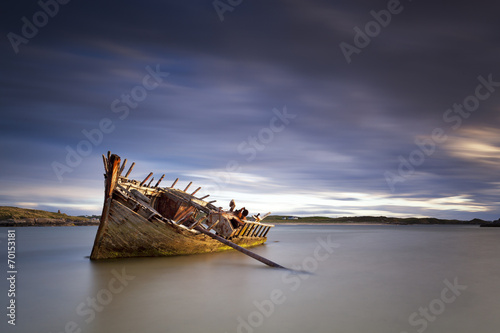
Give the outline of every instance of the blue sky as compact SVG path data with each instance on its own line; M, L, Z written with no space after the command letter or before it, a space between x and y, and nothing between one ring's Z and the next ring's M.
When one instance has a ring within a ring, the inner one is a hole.
M231 198L254 213L342 216L369 215L406 216L494 220L499 218L500 94L498 4L490 2L374 1L231 1L161 1L121 1L119 5L94 1L43 1L10 1L3 11L0 26L2 32L0 74L2 120L0 124L0 204L79 214L100 214L103 186L101 154L110 151L137 163L131 177L143 178L152 170L157 180L165 172L164 185L170 185L177 176L181 188L193 180L192 191L201 185L200 196L208 194L226 209Z

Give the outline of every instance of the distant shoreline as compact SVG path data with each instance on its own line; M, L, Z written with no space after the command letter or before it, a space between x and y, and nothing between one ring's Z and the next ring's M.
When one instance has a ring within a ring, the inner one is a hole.
M284 223L278 222L279 223L273 222L274 223L268 222L276 226L285 225L289 226L294 225L300 226L301 225L308 225L331 226L347 226L351 225L362 226L478 226L481 224L471 224L461 223L451 224L453 223L445 224L417 224L419 223L412 224L382 223L376 222L372 223L368 222L362 223L364 222L354 222L350 223L342 222L337 223L335 222L299 222L295 223L291 222L282 222Z
M32 219L0 220L0 227L45 227L68 226L98 226L100 221L87 221L83 220L81 221L77 221L62 219L38 219Z

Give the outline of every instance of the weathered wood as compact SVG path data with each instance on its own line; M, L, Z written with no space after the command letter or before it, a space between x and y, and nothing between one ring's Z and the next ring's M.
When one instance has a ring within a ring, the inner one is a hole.
M207 231L209 231L215 227L218 223L222 221L222 215L220 207L217 216L218 216L216 221L214 222L213 223L209 216L209 219L210 223L211 223L208 228ZM213 216L217 214L215 214L210 215Z
M192 193L191 194L193 197L201 188L202 187L199 187Z
M125 177L125 178L129 178L128 177L133 169L135 165L135 162L133 162L126 174Z
M118 174L120 163L120 157L114 154L109 158L107 160L108 164L105 182L105 195L103 209L101 216L101 220L98 229L94 243L93 249L91 255L91 259L97 258L97 253L101 244L102 236L107 226L108 219L110 206L112 201L112 195L118 182Z
M184 190L185 193L191 185L192 183L191 181L186 187Z
M286 269L286 268L270 260L260 256L230 241L208 231L200 226L198 226L194 229L222 243L231 247L236 250L257 260L267 265L272 267Z
M264 226L265 225L259 225L261 226L257 227L252 236L256 237L262 230Z
M109 173L108 172L108 163L107 159L103 153L102 156L103 162L104 164L105 174Z
M245 233L244 232L242 236L245 237L249 236L254 228L255 228L255 225L251 223L247 223L249 224L249 227L248 227L246 232Z
M164 179L165 175L166 174L163 174L154 187L158 187L161 181Z
M140 186L143 186L146 181L153 175L153 172L150 172L148 176L140 183Z
M154 180L154 176L149 182L147 186L148 187L150 187L151 184Z
M202 222L208 217L204 216L202 217L195 222L197 223L195 223L190 227L189 228L190 230L194 229L194 228L202 223Z
M173 188L179 180L179 178L176 178L176 179L172 184L170 187L171 188Z
M257 235L257 237L261 237L269 228L270 230L270 227L264 226L261 230Z
M198 199L202 200L210 196L211 195L206 195L200 198Z
M255 237L261 230L267 234L269 227L265 227L258 223L254 223L251 230L246 230L251 223L244 228L233 229L231 223L232 214L212 205L216 201L207 202L193 196L198 192L199 188L191 194L186 192L192 183L191 181L185 190L170 188L150 187L154 179L144 186L151 177L152 173L142 182L127 178L135 164L133 162L125 177L120 176L125 169L126 159L121 165L119 156L108 154L109 158L102 156L105 163L105 198L101 220L92 251L91 260L122 257L155 256L165 256L225 251L234 247L218 240L213 234L209 236L201 232L197 228L207 229L210 223L206 222L207 228L202 224L212 213L214 217L212 227L217 232L216 236L240 247L250 247L262 244L266 241L266 237ZM237 232L247 232L248 237L236 237ZM231 229L226 231L226 224ZM172 187L178 182L178 177ZM231 237L231 242L226 238Z
M127 161L127 159L125 159L120 169L119 174L120 175L122 174L126 165Z

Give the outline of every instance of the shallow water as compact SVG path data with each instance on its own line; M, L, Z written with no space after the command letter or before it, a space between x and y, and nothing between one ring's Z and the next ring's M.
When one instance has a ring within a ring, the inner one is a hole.
M0 326L2 332L207 332L378 332L382 333L443 332L498 332L500 300L500 229L463 226L278 226L270 232L267 244L253 249L257 253L287 267L312 273L308 274L270 268L237 252L162 258L126 259L92 262L88 259L97 227L17 228L16 327L7 324L6 308ZM7 228L0 230L0 254L6 264ZM2 304L7 305L8 284L5 279L0 285Z

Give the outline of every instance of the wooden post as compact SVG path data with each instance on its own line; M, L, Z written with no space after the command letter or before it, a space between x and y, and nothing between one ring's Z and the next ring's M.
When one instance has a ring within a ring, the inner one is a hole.
M178 182L179 178L176 178L176 179L170 187L171 188L173 188L176 184Z
M192 182L190 182L186 187L184 190L185 193L190 186L191 186Z

